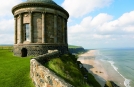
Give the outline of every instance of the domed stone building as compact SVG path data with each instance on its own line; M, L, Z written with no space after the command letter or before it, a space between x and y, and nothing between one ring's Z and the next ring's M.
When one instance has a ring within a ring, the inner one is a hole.
M41 55L47 53L48 50L58 50L63 54L68 52L67 33L67 21L69 16L68 12L51 0L28 0L25 2L21 3L17 5L12 8L12 12L14 16L15 22L15 35L14 50L14 55L19 56L25 57L26 56L36 56Z

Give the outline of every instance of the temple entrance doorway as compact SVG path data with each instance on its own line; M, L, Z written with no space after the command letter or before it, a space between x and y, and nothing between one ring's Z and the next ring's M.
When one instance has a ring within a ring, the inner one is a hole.
M27 57L27 49L26 48L22 48L21 53L21 57Z

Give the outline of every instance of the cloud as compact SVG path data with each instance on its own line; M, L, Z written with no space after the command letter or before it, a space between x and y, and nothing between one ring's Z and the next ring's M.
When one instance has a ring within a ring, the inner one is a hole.
M133 14L134 16L134 11L130 11L132 12L125 13L118 19L119 23L120 26L133 25L134 21L134 17Z
M14 36L14 34L0 34L0 39L1 37L0 44L13 44Z
M107 24L111 19L112 21L112 16L105 13L101 13L99 14L95 17L94 18L90 16L83 18L83 19L80 24L75 24L77 25L71 26L69 28L69 33L80 33L78 34L83 33L89 34L93 33L97 33L99 29L99 32L102 31L103 24L104 26L106 22Z
M7 0L2 0L0 3L1 3L0 8L0 44L13 44L13 39L14 41L13 36L14 38L14 32L13 34L14 30L14 20L13 15L11 11L12 7L21 2L23 1L21 0L13 0L5 1Z
M0 20L0 27L1 25L0 30L0 34L9 34L10 32L10 34L14 32L14 20L12 19L8 19L10 20Z
M11 11L12 7L21 2L23 1L21 0L11 0L5 1L7 0L2 0L0 3L1 3L0 8L0 12L1 10L0 14L0 18L9 16L13 16L12 15Z
M133 14L134 16L134 11L132 11L128 13L124 13L122 16L115 20L106 22L103 23L102 26L100 26L98 30L102 33L106 33L105 34L107 33L116 34L134 34L134 24L133 26L134 22L134 18Z
M93 11L98 8L102 8L106 6L109 6L111 4L112 0L64 0L63 4L61 5L69 12L70 16L75 17L81 17Z
M72 43L76 41L78 42L89 43L89 41L96 43L106 42L107 43L103 43L101 44L111 43L115 42L115 43L119 44L121 41L122 40L127 42L127 40L134 40L134 24L133 26L134 22L134 11L130 11L132 12L125 13L120 17L117 19L113 20L113 16L110 15L106 13L101 13L94 17L89 16L84 18L83 19L80 23L69 27L68 29L69 31L69 43ZM112 40L113 42L111 42Z
M108 22L114 18L112 16L105 13L101 13L99 14L93 19L91 24L96 26L96 25L100 26L105 23Z

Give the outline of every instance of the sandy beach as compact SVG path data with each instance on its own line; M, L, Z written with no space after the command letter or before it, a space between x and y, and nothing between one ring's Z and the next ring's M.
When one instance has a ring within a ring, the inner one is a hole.
M106 67L108 66L101 63L105 63L101 61L96 59L95 56L96 50L91 50L83 54L79 55L78 61L80 61L83 65L89 72L90 73L91 73L100 84L102 87L104 87L106 81L108 80L112 80L112 81L117 77L119 77L118 73L116 71L112 71L115 70L111 68L113 67L110 66ZM124 81L120 81L121 83L119 84L123 84ZM110 69L111 69L113 70L109 70ZM120 86L123 87L125 86Z
M79 55L79 57L78 61L82 61L81 62L86 69L91 73L100 84L102 87L104 87L105 83L105 81L106 81L108 77L107 73L99 61L95 59L95 50L91 50L83 54Z

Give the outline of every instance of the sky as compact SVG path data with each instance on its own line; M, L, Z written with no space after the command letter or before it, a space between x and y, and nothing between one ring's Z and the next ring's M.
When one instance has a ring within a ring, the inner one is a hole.
M133 6L134 0L52 0L62 7L67 10L70 16L68 20L68 44L73 45L81 46L87 49L107 48L134 48L134 4ZM1 3L0 8L0 44L14 44L14 18L11 11L12 7L22 2L27 1L25 0L11 0L5 1L7 0L2 0L0 3Z

